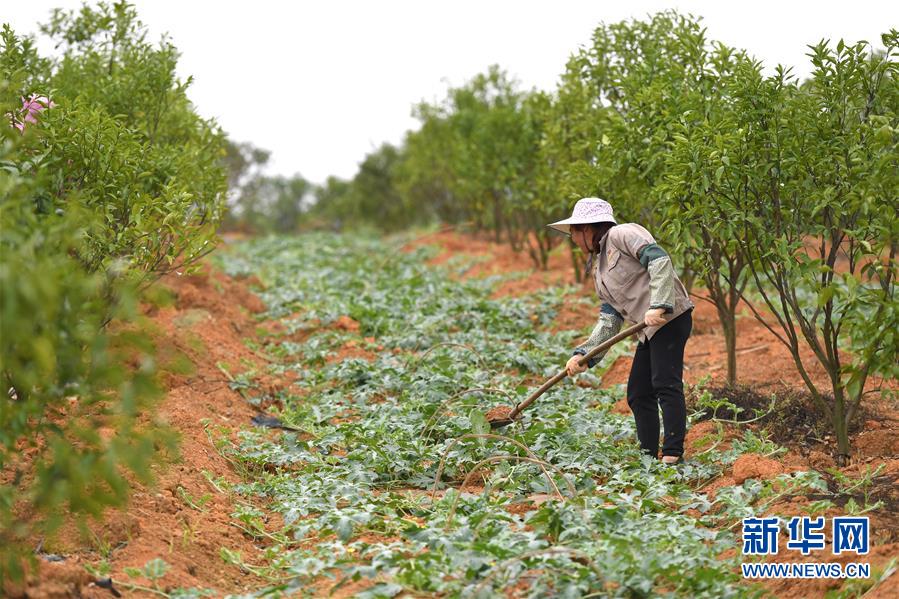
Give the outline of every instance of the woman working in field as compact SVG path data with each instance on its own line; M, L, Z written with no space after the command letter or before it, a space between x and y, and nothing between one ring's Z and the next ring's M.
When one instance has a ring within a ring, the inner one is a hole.
M659 446L659 410L661 406L664 431L661 460L669 465L682 461L686 424L686 410L682 379L684 348L692 328L692 304L683 285L675 273L670 258L644 227L634 223L616 224L611 204L598 198L583 198L576 203L571 217L548 225L570 236L576 245L588 255L587 272L591 273L601 303L599 319L587 342L577 347L566 366L569 377L597 364L604 354L599 354L586 365L578 365L580 357L617 333L625 319L637 322L644 321L647 326L640 334L627 385L627 401L634 415L639 442L644 452L658 458Z

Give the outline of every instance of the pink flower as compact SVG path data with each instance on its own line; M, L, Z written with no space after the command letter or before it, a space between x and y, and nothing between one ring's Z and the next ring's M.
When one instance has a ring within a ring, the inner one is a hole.
M28 99L22 98L23 103L22 107L19 111L19 118L12 117L12 126L22 132L24 132L26 123L38 123L37 115L46 109L54 107L55 103L51 101L45 96L40 96L36 94L32 94Z
M33 94L30 98L26 100L23 98L22 112L25 112L24 119L27 122L37 122L35 115L47 108L55 107L55 103L51 102L47 97Z

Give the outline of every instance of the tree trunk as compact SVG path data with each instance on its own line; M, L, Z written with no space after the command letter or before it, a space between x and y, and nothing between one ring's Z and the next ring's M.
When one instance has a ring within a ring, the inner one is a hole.
M582 283L582 269L580 264L574 251L570 251L571 260L575 276L575 283Z
M549 253L552 249L552 240L542 231L536 233L538 246L540 247L540 255L541 263L540 267L544 271L548 269L548 263Z
M543 249L538 238L533 240L530 232L525 227L525 239L524 243L527 248L529 256L535 268L539 269L544 261L543 254Z
M696 273L691 269L693 268L685 267L682 272L681 279L688 294L692 292L696 277Z
M502 205L499 199L494 194L493 201L493 212L495 240L496 243L501 243L501 238L503 221L502 214Z
M849 422L846 416L845 404L843 390L834 388L835 393L833 415L833 425L837 441L837 450L835 458L838 466L845 466L849 464L850 452L849 429Z
M719 281L707 276L706 283L711 299L715 305L720 325L724 336L727 366L727 386L732 387L736 386L737 376L736 347L736 305L739 297L733 293L727 294L721 287Z
M732 387L736 386L737 376L736 347L736 330L735 315L733 311L725 309L719 311L719 318L722 325L725 341L727 365L727 386Z
M513 251L518 252L522 251L523 248L520 234L519 234L514 225L512 219L507 220L507 236ZM499 244L499 237L497 241Z

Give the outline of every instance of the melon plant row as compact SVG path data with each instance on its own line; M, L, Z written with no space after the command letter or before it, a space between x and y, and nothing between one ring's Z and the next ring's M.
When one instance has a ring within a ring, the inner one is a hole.
M712 501L701 489L744 453L775 455L783 451L766 438L747 429L726 451L718 450L714 434L682 470L667 467L640 454L634 440L633 419L610 410L621 389L601 389L592 373L584 376L589 388L564 381L500 434L492 434L484 415L490 408L524 398L528 385L552 375L581 331L550 332L564 289L551 289L520 298L490 299L497 277L460 282L450 275L468 267L458 260L440 269L424 266L430 248L402 254L380 241L356 236L309 235L248 241L219 257L226 272L238 276L254 274L262 279L266 318L280 320L283 332L267 338L260 349L277 359L268 372L248 372L234 380L252 402L279 418L292 432L258 429L242 433L238 443L210 428L220 450L242 468L246 482L227 490L263 500L283 517L272 520L263 510L246 506L233 515L242 527L267 545L264 564L253 559L252 571L271 580L271 588L317 596L349 585L363 597L391 597L403 592L490 597L511 586L534 596L645 596L660 590L693 598L749 595L735 574L740 518L762 512L782 496L828 493L817 472L797 472L720 489ZM261 382L273 376L296 381L290 387L273 392ZM345 345L368 351L368 358L339 357ZM224 559L241 565L243 557L225 549ZM283 528L272 533L264 523L283 520ZM360 324L357 332L344 325L348 316Z

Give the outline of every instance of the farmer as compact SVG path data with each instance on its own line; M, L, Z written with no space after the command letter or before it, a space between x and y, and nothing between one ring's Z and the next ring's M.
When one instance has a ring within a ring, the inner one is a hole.
M692 328L692 304L683 285L675 273L670 258L645 228L635 223L617 224L610 203L597 198L582 198L575 205L571 217L548 225L570 236L581 251L588 255L587 273L591 272L601 304L598 322L587 341L576 348L566 367L569 377L597 364L605 352L599 354L586 365L578 365L579 358L619 332L624 319L647 324L640 333L627 384L627 402L634 415L638 437L642 450L653 457L659 457L659 410L661 406L664 431L661 460L668 465L682 462L686 423L686 408L682 381L684 348Z

